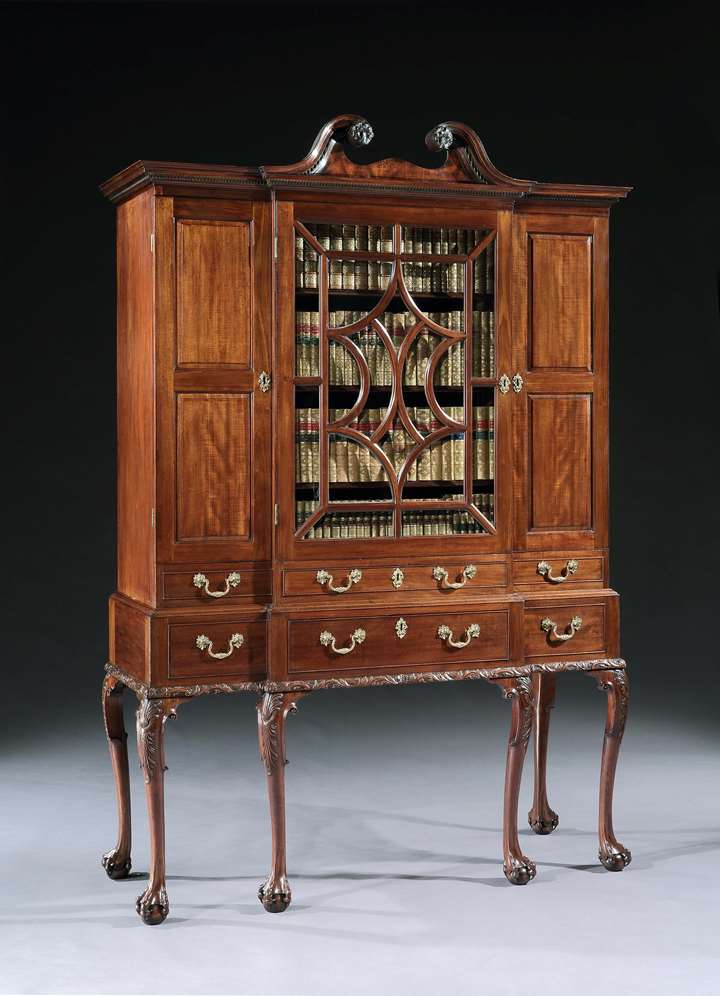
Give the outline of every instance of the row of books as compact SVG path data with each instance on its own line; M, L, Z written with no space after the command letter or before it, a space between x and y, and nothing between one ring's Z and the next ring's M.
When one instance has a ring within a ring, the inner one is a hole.
M359 538L388 537L393 535L393 512L329 512L306 534L306 538ZM403 512L402 529L403 536L426 535L449 535L483 531L481 524L464 510L417 511ZM472 501L490 521L494 521L494 496L490 494L475 494ZM296 527L307 520L317 507L317 503L313 501L297 501L296 506Z
M470 253L488 233L484 230L457 228L433 228L413 226L401 226L400 252L408 254L459 255L464 256ZM393 226L306 224L307 228L315 237L324 251L357 251L387 253L393 253Z
M298 376L319 376L319 349L320 337L318 312L298 311L296 317L296 371ZM472 375L478 377L493 377L495 365L495 317L493 311L475 311L473 315L473 338ZM385 344L375 331L368 329L353 334L351 339L360 349L367 360L372 386L389 386L392 382L392 365ZM422 331L412 343L405 361L403 381L406 386L423 386L427 366L441 339L436 333ZM334 386L359 386L359 373L357 365L349 350L337 340L329 340L329 383ZM435 386L463 386L465 379L465 347L463 341L452 345L439 364L435 379ZM399 351L405 335L416 323L416 318L408 313L385 313L381 321L392 338L395 349ZM439 325L452 331L462 331L462 311L427 313L428 317ZM363 312L331 312L330 327L337 328L361 320Z
M415 293L461 294L465 287L465 263L456 262L424 261L412 260L401 262L403 280L408 290ZM389 283L394 264L389 260L373 259L331 258L328 262L328 283L330 290L385 290ZM296 288L301 290L316 289L319 284L319 255L301 236L297 236L295 258ZM492 245L475 259L472 265L473 289L476 294L492 294L494 290L494 249ZM346 251L360 249L356 237L337 240L349 247ZM391 248L370 251L392 252L392 240L378 242ZM352 230L357 226L342 226Z
M364 445L337 433L329 433L328 470L330 483L387 482L387 473L379 459ZM445 437L421 450L409 469L407 481L448 481L463 480L465 476L465 433L459 432ZM297 408L296 413L296 482L313 484L319 480L320 465L319 444L319 412L317 408ZM494 478L495 465L494 444L494 406L477 406L473 408L472 451L473 480L490 480ZM401 425L396 425L380 439L380 446L397 472L416 443ZM429 408L408 407L408 415L425 436L442 426ZM353 427L369 437L381 424L385 411L381 409L367 409L353 422ZM464 412L463 407L450 407L445 410L452 419L463 422ZM329 421L334 422L346 414L347 409L330 409Z

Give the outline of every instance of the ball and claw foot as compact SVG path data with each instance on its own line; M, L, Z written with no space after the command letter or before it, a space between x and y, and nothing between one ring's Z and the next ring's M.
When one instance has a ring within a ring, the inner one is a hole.
M503 865L503 870L506 877L509 882L514 885L526 885L536 876L536 867L534 863L524 856L519 860L514 858L510 865L506 864Z
M531 811L528 815L528 821L529 825L534 832L539 835L547 835L553 832L557 827L559 823L559 817L554 811L549 810L542 816L537 816Z
M163 888L152 893L149 888L137 898L136 905L136 910L145 924L150 925L156 925L162 923L168 915L169 911L169 903L166 890Z
M598 851L599 860L608 871L618 872L622 870L631 863L631 852L620 845L617 847L610 847L605 850L602 849Z
M105 870L109 878L115 880L120 880L128 877L131 869L131 861L130 857L124 858L119 858L117 850L112 850L103 855L101 860L102 866Z
M265 910L272 913L277 913L284 912L289 906L291 902L291 892L288 880L285 876L281 876L276 882L269 878L259 887L258 893L258 897Z

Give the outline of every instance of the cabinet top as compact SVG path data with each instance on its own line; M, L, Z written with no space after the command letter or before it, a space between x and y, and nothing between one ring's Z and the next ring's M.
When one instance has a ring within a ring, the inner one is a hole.
M169 193L188 190L210 192L215 196L224 191L229 197L242 189L253 188L265 192L287 189L301 192L398 195L487 198L507 203L519 200L566 201L606 207L627 196L632 187L548 183L517 179L504 174L493 165L481 140L474 130L463 123L452 121L442 122L426 133L425 144L432 151L444 154L444 161L435 168L422 167L405 160L393 158L362 164L354 163L345 152L345 145L360 147L370 145L374 130L365 118L351 113L332 118L322 127L305 157L291 165L246 167L139 160L103 183L99 189L114 203L120 203L151 185Z

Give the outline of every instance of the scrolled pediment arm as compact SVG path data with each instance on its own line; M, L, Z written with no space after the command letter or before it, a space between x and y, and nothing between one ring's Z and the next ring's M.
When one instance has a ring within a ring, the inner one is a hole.
M323 171L336 144L346 142L356 147L368 146L374 137L372 126L364 117L354 114L343 114L335 117L324 124L318 133L307 155L299 162L285 166L264 167L263 171L269 174L291 173L300 174L315 174Z
M437 125L428 132L425 138L426 147L433 152L446 152L448 156L454 154L465 170L474 180L491 184L530 190L536 185L534 181L517 179L504 174L494 166L480 138L472 128L460 122L446 121Z

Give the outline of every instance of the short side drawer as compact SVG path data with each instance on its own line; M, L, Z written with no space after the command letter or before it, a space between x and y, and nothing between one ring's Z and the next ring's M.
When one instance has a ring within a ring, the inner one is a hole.
M193 621L169 620L167 624L167 677L173 679L196 678L200 679L211 676L252 680L262 680L265 674L266 662L266 624L265 619L232 617L216 621L205 616Z
M419 614L404 613L400 610L391 614L353 613L309 619L291 619L288 623L288 669L290 673L335 670L385 671L432 664L443 670L467 666L472 663L509 660L510 650L510 609L480 610L472 609L459 612L436 611ZM447 627L450 635L443 640L438 634L439 627ZM470 636L473 627L480 627L477 636Z
M185 601L206 605L226 605L234 600L241 599L269 597L272 591L272 575L270 570L248 570L241 567L213 565L212 568L202 566L189 570L163 569L160 588L160 596L164 601L174 603Z
M556 553L525 555L513 558L513 582L515 588L521 590L556 591L560 594L569 588L603 588L605 579L605 559L602 553Z
M526 657L560 657L567 659L585 655L615 656L617 652L619 600L616 594L599 597L581 597L561 599L538 599L525 606L524 621L524 644Z

